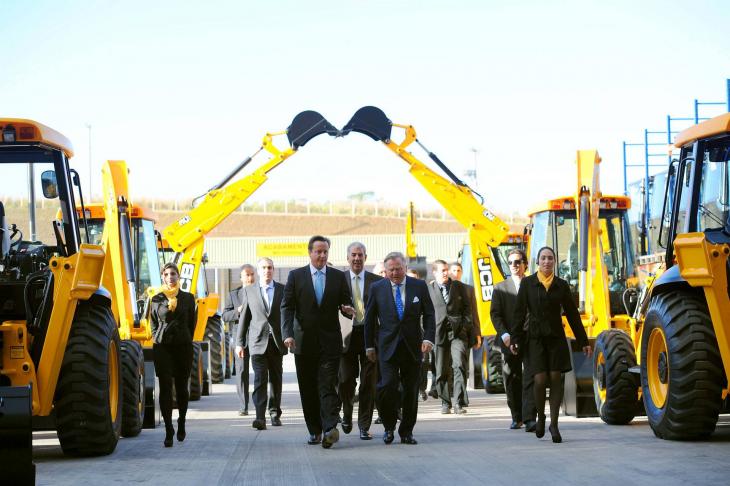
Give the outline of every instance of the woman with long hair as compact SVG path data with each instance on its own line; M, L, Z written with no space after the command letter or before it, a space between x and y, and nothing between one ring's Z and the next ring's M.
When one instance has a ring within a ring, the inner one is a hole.
M162 270L163 284L159 292L151 298L151 323L155 371L159 381L159 403L166 430L164 447L172 447L175 430L172 423L172 415L173 403L172 390L174 382L179 413L177 436L178 441L183 441L186 436L185 423L189 397L188 382L191 373L193 352L192 339L196 322L196 303L193 295L179 289L179 269L174 263L167 263Z
M549 429L554 443L563 442L558 427L558 420L563 394L563 385L560 374L572 370L569 350L561 318L564 313L579 345L586 355L590 356L591 351L585 331L568 283L554 274L556 258L554 250L549 247L542 247L537 254L538 271L522 280L518 292L511 332L512 337L511 350L516 355L521 346L526 348L525 356L528 361L527 369L534 374L534 389L538 420L536 428L536 436L540 438L544 436L546 419L545 412L546 390L549 377L550 389L550 415L551 421ZM526 331L523 323L527 322Z

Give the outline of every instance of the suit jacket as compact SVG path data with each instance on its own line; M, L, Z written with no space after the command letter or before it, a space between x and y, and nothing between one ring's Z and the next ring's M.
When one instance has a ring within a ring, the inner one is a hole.
M377 348L381 360L388 361L394 356L399 340L403 340L414 360L420 361L422 357L421 352L421 345L424 340L434 343L436 326L433 304L425 281L409 277L405 277L405 298L403 319L399 321L396 308L390 279L383 279L376 282L371 285L365 312L365 348Z
M495 285L491 304L490 315L493 324L497 334L496 338L504 351L508 350L501 338L503 334L508 333L512 336L512 321L517 300L517 289L511 276L496 285Z
M227 304L222 314L222 321L227 322L238 323L240 319L240 314L238 309L243 303L243 293L244 287L240 287L229 292Z
M243 304L236 336L236 346L248 347L250 354L255 355L265 354L269 343L269 336L272 335L278 351L283 355L287 354L287 350L283 343L281 332L281 303L285 286L277 282L273 282L274 287L272 303L267 311L259 283L243 288Z
M478 313L477 301L476 299L475 290L472 285L464 284L468 291L470 297L470 301L472 308L472 320L473 332L470 341L470 345L473 346L477 343L477 336L481 336L481 326L480 319Z
M197 319L195 297L190 293L180 290L177 295L177 303L175 311L170 311L168 307L168 298L161 292L152 297L150 306L150 320L153 342L157 344L180 344L192 342Z
M356 322L355 317L351 318L340 314L340 323L343 340L343 353L349 350L353 326L363 326L365 322ZM364 307L367 302L371 285L371 284L383 278L383 277L367 271L363 271L361 274L364 280L364 292L362 296ZM344 272L347 283L350 290L350 294L354 295L352 291L352 273L348 270ZM354 306L354 296L353 298L353 308Z
M532 274L522 280L517 296L517 300L510 329L515 343L522 344L527 337L566 337L563 327L562 316L564 311L578 344L582 347L588 344L588 339L568 283L556 275L550 287L547 291L538 279L537 274ZM527 318L527 327L518 324L525 322Z
M473 333L471 298L465 285L456 280L450 280L449 289L449 304L445 302L438 283L434 280L428 284L428 289L435 311L436 332L435 336L436 340L435 344L443 345L448 342L448 333L450 329L454 331L453 337L466 337L468 341Z
M321 305L317 305L310 265L290 271L285 287L281 305L282 321L282 339L294 338L295 342L294 354L317 354L340 355L342 351L342 337L339 318L339 309L341 305L352 305L351 295L343 272L331 267L326 268L324 292Z

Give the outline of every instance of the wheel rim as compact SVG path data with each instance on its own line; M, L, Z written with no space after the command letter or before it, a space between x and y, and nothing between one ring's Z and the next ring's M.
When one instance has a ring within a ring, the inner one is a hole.
M138 412L140 416L143 414L144 406L145 389L144 384L144 373L140 369L138 384L138 400L137 402Z
M651 399L656 407L661 409L665 406L668 393L669 379L668 354L665 334L661 328L654 328L650 333L647 349L647 381Z
M606 375L605 366L606 362L603 352L599 352L596 357L596 365L595 374L597 378L597 387L598 393L601 403L605 403L606 399Z
M119 362L115 342L111 340L108 347L108 375L110 412L112 421L116 421L118 407L119 393Z

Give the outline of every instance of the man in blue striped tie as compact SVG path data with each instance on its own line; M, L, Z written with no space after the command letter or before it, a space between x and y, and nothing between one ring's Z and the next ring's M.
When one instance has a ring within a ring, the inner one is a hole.
M365 343L368 359L379 362L380 378L377 387L376 401L385 429L383 439L386 444L393 443L399 397L399 384L403 387L402 402L403 412L398 432L403 444L418 444L412 433L417 419L418 395L422 354L431 351L435 337L435 319L433 306L426 283L422 280L406 276L406 262L403 253L394 252L387 255L384 261L387 278L372 284L365 311Z
M330 240L320 235L311 237L308 244L310 263L289 273L281 305L282 321L282 336L285 346L294 352L300 396L305 420L309 433L308 444L321 444L323 448L330 448L340 438L337 426L340 403L337 391L338 372L342 347L342 337L339 320L339 312L351 317L355 313L348 284L344 273L327 265Z

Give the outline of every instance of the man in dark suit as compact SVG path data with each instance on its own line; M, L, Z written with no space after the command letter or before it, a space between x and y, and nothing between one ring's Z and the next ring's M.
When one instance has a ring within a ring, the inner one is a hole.
M358 423L360 439L365 440L372 439L369 429L371 425L375 400L377 373L377 365L366 358L364 339L364 321L365 303L368 299L371 284L383 278L363 269L367 258L365 245L359 242L353 242L347 248L347 260L350 268L345 273L352 297L355 314L351 320L346 318L340 318L343 337L343 350L340 362L339 377L339 394L343 410L342 430L347 434L352 430L353 425L352 421L356 381L359 374Z
M394 252L387 255L384 261L387 278L371 285L365 313L365 342L368 359L379 362L380 377L377 387L377 403L385 430L383 439L386 444L393 443L401 383L403 388L402 403L403 412L398 432L404 444L418 444L412 433L417 419L419 374L423 353L429 352L433 347L435 332L434 310L426 283L422 280L406 277L406 260L402 253Z
M222 314L222 321L229 323L233 340L232 346L236 347L236 340L238 324L243 306L244 288L255 283L255 268L249 264L245 264L241 267L240 278L242 286L230 291L226 307ZM235 356L235 367L237 375L236 379L237 393L240 401L240 405L238 415L243 416L248 415L249 393L249 377L250 355L246 352L243 357ZM245 349L246 345L245 340L242 345Z
M527 265L527 256L522 250L516 249L510 251L507 257L511 276L495 286L491 306L490 315L496 331L504 359L503 374L508 406L511 412L512 422L509 429L520 429L524 421L526 432L534 432L536 428L536 412L533 388L534 379L527 369L523 375L523 354L514 355L510 350L510 331L520 283L525 273Z
M281 306L282 318L282 336L287 347L294 352L300 396L305 420L309 433L308 444L322 444L322 448L329 448L340 438L337 426L340 404L337 392L338 371L342 352L342 337L338 315L342 312L350 316L354 314L349 288L344 273L327 265L330 240L322 236L313 236L308 243L310 264L290 272L287 281Z
M274 264L270 258L261 258L256 265L259 278L258 285L251 285L243 289L244 294L243 305L236 340L236 356L241 357L247 352L250 356L254 374L253 400L256 410L256 418L251 425L258 430L266 430L265 410L268 403L272 426L281 426L281 399L283 372L283 356L288 352L282 341L281 330L281 313L280 308L283 296L284 285L273 281ZM272 396L267 398L267 386L271 384Z
M474 333L473 329L471 297L465 285L459 281L449 278L448 265L444 260L435 260L432 265L432 273L434 280L427 286L434 305L436 325L436 367L438 388L442 403L441 412L445 414L451 413L452 403L455 414L467 413L464 407L468 402L466 391L468 362L468 351ZM450 387L449 374L454 378Z
M478 304L476 298L474 286L464 283L470 296L470 301L472 308L472 322L473 332L471 338L470 344L474 350L480 349L482 345L481 324L478 311ZM457 262L452 262L449 267L449 276L452 280L456 280L462 282L463 270L461 263ZM468 406L468 394L464 397L466 398L465 402L460 404L460 406ZM467 370L467 378L469 375L469 370Z

